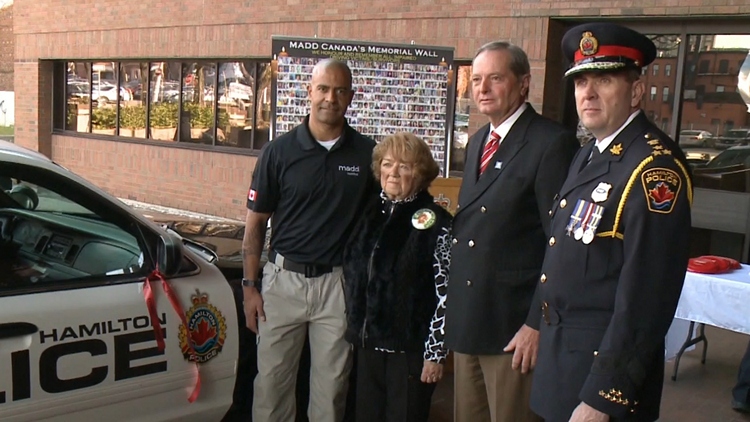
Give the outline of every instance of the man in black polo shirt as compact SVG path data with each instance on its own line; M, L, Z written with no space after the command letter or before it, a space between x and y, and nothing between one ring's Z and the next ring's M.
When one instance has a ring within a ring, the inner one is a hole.
M310 341L311 361L309 420L314 421L342 421L351 365L350 346L344 339L346 324L341 264L343 245L368 196L377 192L370 167L374 142L347 125L344 115L353 97L351 72L346 63L325 59L315 66L308 92L311 103L310 113L303 123L264 147L255 168L247 204L248 210L243 248L245 278L243 284L247 326L258 335L258 373L254 385L253 418L255 422L295 420L294 387L300 355L307 333ZM263 268L262 287L255 281L267 223L270 217L272 231L268 264Z

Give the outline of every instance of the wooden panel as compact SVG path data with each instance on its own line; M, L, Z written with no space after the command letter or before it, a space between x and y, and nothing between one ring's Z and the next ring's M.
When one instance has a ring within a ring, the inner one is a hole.
M456 205L458 202L458 195L462 179L460 178L436 178L429 188L429 192L435 197L435 202L441 204L453 214L456 212Z

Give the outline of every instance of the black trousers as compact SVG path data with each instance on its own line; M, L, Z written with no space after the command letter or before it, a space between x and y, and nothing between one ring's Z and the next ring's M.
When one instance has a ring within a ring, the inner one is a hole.
M750 404L750 343L749 341L747 349L739 367L738 374L738 381L732 391L734 400L746 404Z
M427 384L420 381L423 365L423 352L399 353L389 353L366 349L358 348L356 403L356 422L427 422L429 414L432 395L435 389L435 383Z

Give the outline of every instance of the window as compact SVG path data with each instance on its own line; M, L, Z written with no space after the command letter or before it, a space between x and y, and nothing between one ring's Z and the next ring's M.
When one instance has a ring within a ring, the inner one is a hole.
M701 74L705 74L709 72L709 60L702 60L699 62L699 66L698 73Z
M667 103L669 100L669 87L664 86L662 92L662 102L663 102Z
M659 65L657 64L653 64L652 67L652 75L654 76L658 76L659 70Z
M719 61L719 69L718 73L725 74L729 73L729 60L725 59L723 59Z
M119 113L117 118L119 131L119 136L124 137L146 138L146 113L148 101L148 89L143 90L148 84L148 80L149 70L147 62L125 62L120 64L119 78L119 82L123 92L119 104Z
M65 85L66 83L66 89L67 109L65 125L65 130L88 133L90 130L90 122L91 106L90 102L91 94L91 67L90 63L80 62L67 62Z
M117 211L104 199L56 173L38 167L9 163L5 163L0 171L0 179L3 187L0 191L0 224L4 241L0 243L3 250L0 256L0 294L7 294L9 290L34 288L45 289L59 285L120 277L130 280L135 273L142 277L148 266L139 230L128 215Z
M651 86L650 93L650 100L653 101L656 99L657 91L657 87L655 86Z
M750 128L750 115L747 111L750 98L743 99L741 92L736 92L739 69L730 69L729 64L741 59L743 64L748 54L748 47L739 48L738 46L750 46L750 35L690 35L687 39L689 48L684 59L687 63L698 63L702 71L690 76L686 75L682 88L683 92L681 123L681 130L691 130L700 134L692 137L680 137L680 146L684 148L699 148L711 158L738 143L726 135L734 128ZM698 175L695 180L695 187L723 189L732 189L732 181L710 180L706 177ZM710 49L705 49L705 40L708 36L714 40ZM708 62L716 63L714 72L708 72Z
M647 65L646 67L643 67L641 71L641 75L644 76L647 74L648 69Z
M59 62L55 64L54 88L65 101L55 101L53 115L55 129L60 130L179 144L202 145L208 147L228 147L257 150L269 141L271 109L271 61L251 60L231 62L196 60L179 61Z
M669 77L670 75L671 77L671 72L672 66L670 64L666 64L668 65L665 65L665 76Z
M201 143L211 145L215 136L215 114L216 64L203 62L183 62L182 67L181 88L182 110L180 116L180 127L179 142L186 142ZM223 136L218 140L224 140Z
M180 64L172 62L154 62L150 64L149 83L149 105L150 109L149 118L149 139L171 141L176 140L177 122L180 106L179 102L180 94Z
M217 104L219 119L219 124L217 132L217 142L223 145L259 149L270 140L271 88L271 64L251 62L227 62L219 64L217 95Z
M466 149L469 136L478 129L478 121L482 121L475 116L471 119L472 94L471 79L472 67L470 62L466 64L457 66L456 99L454 121L454 135L451 147L450 160L450 167L451 171L464 171Z

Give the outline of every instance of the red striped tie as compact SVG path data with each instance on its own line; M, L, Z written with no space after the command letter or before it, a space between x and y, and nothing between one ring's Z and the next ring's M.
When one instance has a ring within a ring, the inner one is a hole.
M490 135L490 138L484 147L480 162L480 170L479 174L482 175L487 168L492 158L499 147L500 135L493 131Z

